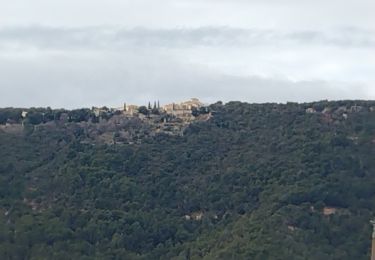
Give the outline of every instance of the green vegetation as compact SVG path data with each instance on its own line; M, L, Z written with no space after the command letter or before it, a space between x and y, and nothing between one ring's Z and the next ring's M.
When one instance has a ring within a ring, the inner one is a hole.
M90 118L89 110L66 111L69 121L37 125L46 118L27 114L30 123L25 126L22 135L0 130L0 259L341 259L368 259L370 251L371 227L368 221L374 217L375 208L375 102L356 101L323 102L309 104L251 104L232 102L225 105L217 103L210 106L213 116L209 121L192 123L185 131L183 136L150 135L138 144L91 145L84 142L86 124L76 123ZM20 122L22 109L2 109L0 113L0 120ZM56 115L51 112L50 120L55 122ZM311 114L305 111L312 107Z
M0 108L0 125L11 124L17 124L24 123L33 125L37 125L49 122L63 121L79 123L77 122L86 122L90 121L94 122L98 121L98 117L108 119L117 113L115 111L111 111L107 108L103 106L103 110L97 118L92 110L88 109L81 109L69 110L61 109L41 108L32 108L28 109L14 108ZM25 114L24 118L22 115L23 111Z

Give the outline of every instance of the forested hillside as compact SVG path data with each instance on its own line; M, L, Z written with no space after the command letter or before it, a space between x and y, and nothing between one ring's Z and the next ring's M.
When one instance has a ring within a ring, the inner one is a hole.
M20 124L22 110L7 108L6 112L15 116L16 131L0 130L0 259L265 259L369 259L372 227L369 222L375 215L375 101L345 101L331 102L324 101L315 103L253 104L230 102L224 105L219 102L210 106L212 116L208 121L192 123L180 137L161 134L147 135L137 144L124 144L86 143L85 129L96 122L80 124L78 119L68 122L55 121L52 116L47 124L42 121Z

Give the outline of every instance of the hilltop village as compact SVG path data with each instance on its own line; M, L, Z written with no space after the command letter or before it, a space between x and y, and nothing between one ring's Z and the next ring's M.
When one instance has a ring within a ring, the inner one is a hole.
M113 144L132 144L139 143L147 137L155 136L158 134L181 136L188 125L195 121L206 121L211 117L212 113L209 106L204 104L198 98L193 98L189 100L179 103L166 104L161 106L159 101L148 102L148 105L142 106L133 105L124 103L122 107L117 108L97 107L77 109L73 110L42 108L31 108L27 109L19 108L8 108L0 109L0 131L21 135L25 134L29 134L35 131L46 131L56 129L66 130L74 135L79 135L82 142L90 144L100 143Z
M138 118L142 120L159 120L164 123L179 122L190 122L196 120L198 115L209 114L209 110L208 106L203 104L198 98L193 98L190 100L179 103L173 103L161 106L159 101L154 101L154 103L149 102L147 106L127 105L129 104L124 103L123 107L113 109L109 109L105 107L99 108L95 107L91 108L95 115L95 116L99 117L104 114L113 113L118 115L122 115L129 118Z
M188 125L195 121L207 121L211 116L211 112L208 106L204 104L196 98L179 103L173 103L161 106L159 101L149 102L147 106L128 105L124 103L123 107L114 109L92 107L92 111L100 121L94 126L101 128L113 128L110 130L116 130L112 135L112 131L105 131L108 135L102 135L105 143L129 143L140 142L146 136L154 136L157 134L182 135ZM111 118L107 118L109 113Z

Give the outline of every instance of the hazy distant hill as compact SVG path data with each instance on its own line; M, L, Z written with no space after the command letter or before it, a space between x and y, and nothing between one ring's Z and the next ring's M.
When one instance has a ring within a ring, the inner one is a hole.
M217 103L210 106L212 117L206 121L194 122L184 130L183 135L150 134L138 135L140 142L132 144L124 143L88 142L87 130L98 122L82 123L79 119L68 122L57 121L51 117L48 124L40 124L41 120L20 125L19 109L7 109L0 132L0 259L369 259L371 232L369 221L375 214L375 101L347 101L329 102L325 101L307 104L251 104L231 102L224 105ZM126 126L129 132L134 127L145 130L140 122ZM102 134L110 129L105 127L98 130ZM12 121L7 121L10 114L16 118Z

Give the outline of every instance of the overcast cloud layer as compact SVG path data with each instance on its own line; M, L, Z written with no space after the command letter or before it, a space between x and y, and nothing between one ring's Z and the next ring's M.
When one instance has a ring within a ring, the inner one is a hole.
M14 0L0 6L0 107L15 106L89 107L95 105L121 106L122 102L142 104L158 98L162 103L198 97L207 102L238 100L253 102L264 102L309 101L325 99L375 99L375 19L371 12L375 9L375 0L322 1L270 0L231 1L227 0L169 0L161 1L141 0L133 1L107 0L55 1L39 0L29 1Z

